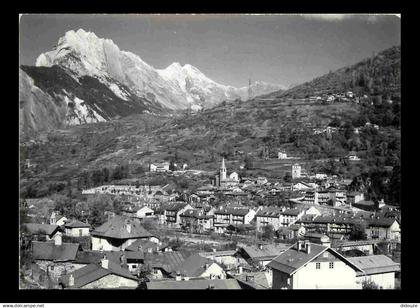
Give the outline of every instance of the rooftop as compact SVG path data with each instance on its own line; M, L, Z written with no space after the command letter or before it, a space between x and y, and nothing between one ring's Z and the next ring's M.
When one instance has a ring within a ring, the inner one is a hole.
M356 265L364 271L367 275L376 274L390 272L400 271L400 264L393 261L388 257L384 255L372 255L368 256L354 257L346 258L351 262ZM362 275L361 273L358 275Z
M65 228L90 228L91 226L90 224L86 223L77 220L73 220L69 222L67 222L64 224Z
M210 265L214 262L198 254L194 254L185 259L184 261L181 265L175 268L176 272L178 272L182 275L186 277L198 277L206 271L206 264Z
M351 266L356 270L360 270L357 266L349 262L342 256L335 251L328 247L321 245L310 243L310 251L308 254L306 251L298 250L298 243L297 243L291 247L287 250L278 256L267 265L269 267L291 275L295 273L299 269L306 264L317 257L322 253L327 250L334 255Z
M139 220L126 217L116 216L111 219L100 226L91 232L92 235L102 237L119 239L142 238L148 238L153 236L141 226ZM131 225L131 230L127 230L127 225Z
M65 287L69 287L69 278L71 274L74 278L74 286L69 288L78 288L82 287L99 279L108 275L112 274L129 279L137 281L136 277L133 276L128 270L113 262L109 261L108 265L108 269L103 268L100 264L90 264L71 273L63 276L59 280Z
M32 223L27 223L23 224L24 228L31 234L45 234L50 236L52 235L58 230L59 226L57 225L44 224Z
M79 248L79 244L73 243L61 243L61 245L55 245L54 241L41 242L37 241L33 241L32 244L33 254L33 258L36 260L64 261L72 261L76 259L76 255Z
M263 260L272 259L274 258L287 249L291 245L287 244L270 244L266 245L262 245L261 248L258 246L243 246L242 248L250 258L257 260Z

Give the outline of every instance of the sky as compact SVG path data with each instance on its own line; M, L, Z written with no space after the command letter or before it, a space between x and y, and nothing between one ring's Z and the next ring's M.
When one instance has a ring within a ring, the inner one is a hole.
M34 65L36 59L41 53L51 50L66 31L82 29L93 32L99 37L112 39L121 50L130 51L138 55L144 61L155 68L162 69L174 62L193 65L210 78L219 83L238 87L248 85L248 80L269 82L286 86L302 83L344 66L353 64L387 48L401 44L401 19L394 15L340 15L336 14L322 15L157 15L58 14L34 15L22 15L19 22L19 53L20 64Z

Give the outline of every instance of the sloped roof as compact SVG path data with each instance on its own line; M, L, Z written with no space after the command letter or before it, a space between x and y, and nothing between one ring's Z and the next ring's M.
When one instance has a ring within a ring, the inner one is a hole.
M196 280L180 281L169 280L165 281L152 281L146 283L147 289L208 289L211 285L215 289L242 289L236 279L214 279L210 280L206 279L194 279Z
M55 245L54 241L41 242L37 241L32 241L33 255L34 260L40 260L63 261L71 261L75 260L77 252L79 248L79 243L63 243L60 245Z
M274 258L287 249L291 245L285 244L279 244L275 245L273 244L269 244L267 245L262 245L262 246L261 250L259 247L255 246L243 246L242 249L248 254L251 259L258 260L269 260Z
M312 243L310 245L311 247L310 254L305 251L299 251L297 248L298 243L295 244L274 259L267 265L269 267L291 275L303 266L309 262L314 259L322 253L327 250L334 255L355 269L355 271L362 271L356 265L350 262L345 258L337 252L330 248L325 246Z
M73 220L69 222L66 222L65 226L64 224L65 228L90 228L91 226L90 224L82 222L78 220Z
M119 239L142 238L148 238L154 236L143 228L140 224L139 220L126 217L118 216L114 216L114 217L97 228L91 232L92 235L102 237ZM128 232L127 228L127 224L131 224L131 232Z
M235 208L227 207L227 208L220 210L215 211L215 214L230 214L240 216L244 216L250 212L248 211L252 210L248 208Z
M270 278L267 272L254 272L252 273L244 273L238 276L235 276L235 279L238 280L239 284L244 284L252 288L257 289L269 289L271 288L269 280ZM255 277L253 282L245 280L247 276L251 276Z
M78 251L74 263L85 264L95 263L96 264L100 262L103 257L104 253L105 252L99 251L95 251L90 250L86 251Z
M179 267L190 254L190 252L184 251L173 251L169 252L155 253L150 253L144 252L144 264L148 265L155 268L159 268L163 269L167 273L172 273L175 269L175 268Z
M109 261L108 265L108 269L103 268L100 264L90 264L71 273L63 276L59 280L65 287L69 287L68 284L70 275L73 275L74 279L74 286L70 288L80 288L101 278L111 274L117 275L125 278L137 281L136 277L135 277L126 269L122 268L119 264Z
M224 256L231 256L235 255L237 251L235 250L223 250L225 251L220 251L204 252L200 252L199 255L201 255L203 257L207 257Z
M58 230L59 226L57 225L46 224L30 223L26 223L22 225L25 227L26 227L28 233L29 232L31 234L45 234L50 236L52 235Z
M279 217L279 216L281 212L281 208L277 207L268 207L262 209L257 212L256 216L261 217Z
M180 273L182 275L188 277L198 277L203 273L205 272L206 268L206 264L210 265L214 263L213 261L198 254L194 254L185 259L184 261L181 265L175 268L175 271Z
M391 218L379 217L380 218L375 218L368 220L367 225L368 223L368 226L388 227L390 227L396 220L395 218Z
M298 209L289 209L291 208L287 209L282 213L283 215L294 216L298 216L301 211Z
M354 257L346 258L351 262L356 265L364 271L367 275L375 274L391 272L400 271L400 264L395 262L387 256L383 255L372 255L368 256ZM363 275L361 272L359 275Z
M155 250L159 250L164 248L168 245L160 246L156 243L153 242L146 239L137 239L137 240L132 243L132 244L125 248L126 251L137 251L142 250L143 252L147 251L148 248L151 248Z

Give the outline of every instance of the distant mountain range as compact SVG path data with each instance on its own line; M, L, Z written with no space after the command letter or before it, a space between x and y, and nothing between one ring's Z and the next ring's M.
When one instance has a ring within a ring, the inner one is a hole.
M21 132L25 135L30 135L39 131L79 124L106 121L116 117L145 112L154 113L167 113L175 110L191 108L198 109L211 107L223 101L243 100L275 91L282 91L286 87L257 81L251 85L251 97L248 94L248 87L237 88L220 84L206 77L200 70L189 64L182 66L178 63L174 63L164 69L155 69L133 53L121 50L112 40L99 38L93 33L80 29L76 31L68 31L59 40L53 50L43 53L37 58L35 67L20 66L20 120Z

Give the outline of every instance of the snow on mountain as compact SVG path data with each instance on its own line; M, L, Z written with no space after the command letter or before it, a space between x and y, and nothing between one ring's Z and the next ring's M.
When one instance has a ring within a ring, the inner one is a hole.
M247 99L248 95L247 87L237 88L220 84L210 79L194 66L187 64L183 66L176 62L164 69L156 69L145 62L138 56L128 51L121 51L117 45L110 39L99 38L93 33L80 29L76 31L69 31L60 39L54 49L39 56L36 62L36 66L43 67L49 67L56 65L62 67L78 78L85 76L95 77L105 84L120 98L127 100L127 95L120 85L124 85L132 91L139 97L143 97L155 104L159 104L170 109L183 109L193 106L210 106L226 100ZM269 87L261 87L254 93L258 95L268 93L264 91L277 91L283 87L274 85Z

